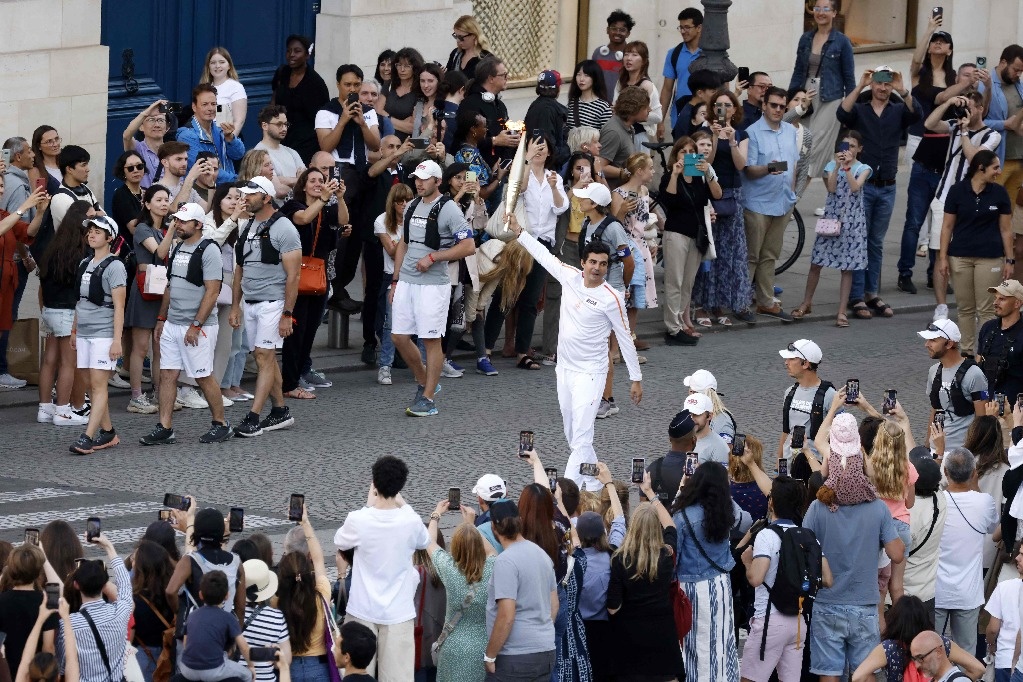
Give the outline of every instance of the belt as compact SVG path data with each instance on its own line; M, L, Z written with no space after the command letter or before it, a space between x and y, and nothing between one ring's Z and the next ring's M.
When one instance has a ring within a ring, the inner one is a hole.
M896 183L896 179L879 179L871 178L867 180L868 184L878 187L885 187L894 186Z
M244 302L249 305L253 305L258 304L265 302L270 302L268 301L260 300L244 299Z
M316 659L320 663L327 664L327 655L317 655L315 656L296 656L295 659Z

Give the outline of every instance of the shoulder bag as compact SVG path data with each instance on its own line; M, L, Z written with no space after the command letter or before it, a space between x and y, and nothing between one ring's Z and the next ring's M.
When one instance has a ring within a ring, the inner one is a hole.
M470 586L469 590L464 599L460 608L444 626L438 638L431 646L431 657L434 665L438 666L441 648L448 637L453 631L467 610L474 598L480 583L478 582Z
M321 594L321 603L323 611L323 616L325 620L324 637L324 642L326 650L326 656L329 678L330 682L341 682L342 678L335 659L334 652L334 645L340 635L337 624L333 620L331 616L330 606Z
M669 587L674 621L679 645L684 647L684 640L691 630L693 622L693 612L691 600L683 590L677 576L678 553L677 547L672 549L675 559L673 563L672 576Z
M79 612L85 619L91 630L101 659L108 674L108 679L113 682L112 671L105 645L95 624L92 618L86 609L81 609ZM122 671L121 682L128 682L125 679Z
M322 219L322 210L317 218L311 255L307 256L302 255L299 282L298 295L306 295L319 296L327 293L326 265L324 259L315 256Z
M844 217L843 218L831 217L821 217L817 219L815 226L815 234L822 237L833 238L840 236ZM850 168L848 173L852 173L852 168Z

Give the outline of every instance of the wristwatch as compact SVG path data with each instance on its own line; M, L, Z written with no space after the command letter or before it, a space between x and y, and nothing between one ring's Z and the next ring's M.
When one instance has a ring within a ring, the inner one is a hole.
M1015 265L1016 261L1014 258L1005 258L1005 263L1011 265Z
M495 663L496 661L496 657L488 657L485 653L483 659L485 663Z
M286 317L287 318L293 318L293 311L288 310L284 310L282 313L282 318Z
M18 217L23 217L24 215L24 213L21 209L15 211L15 212Z

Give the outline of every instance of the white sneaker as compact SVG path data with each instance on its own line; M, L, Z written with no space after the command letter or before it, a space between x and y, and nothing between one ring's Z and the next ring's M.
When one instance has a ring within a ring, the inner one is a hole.
M52 402L50 403L39 403L37 411L37 423L53 423L53 418L56 407Z
M378 384L383 385L392 385L391 370L391 366L381 366L378 370L378 375L377 380Z
M108 385L111 387L121 389L130 389L130 383L120 376L117 372L113 372L108 380Z
M19 389L24 387L27 385L27 381L16 378L7 373L0 374L0 389Z
M55 406L55 410L53 416L53 424L56 426L83 426L88 424L89 419L85 416L81 416L72 411L70 404L61 406Z
M818 217L823 217L825 213L825 211L824 207L819 207L814 210L814 215Z
M936 321L940 319L948 319L948 306L945 304L938 304L935 308L932 320Z
M222 400L222 404L224 408L228 407L233 406L234 402L234 401L230 399L225 396L221 396Z
M158 412L158 407L151 402L146 394L143 393L136 397L131 398L127 406L127 411L132 413L141 414L153 414Z
M194 387L188 386L178 387L176 402L187 408L194 409L206 409L209 407L208 403L198 392Z
M457 369L451 365L451 361L447 358L445 358L442 368L441 376L449 378L461 378L464 374L464 370Z

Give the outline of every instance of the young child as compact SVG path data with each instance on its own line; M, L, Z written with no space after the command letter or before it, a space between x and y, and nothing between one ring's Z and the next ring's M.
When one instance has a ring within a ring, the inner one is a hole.
M337 665L345 671L343 679L352 682L375 682L375 678L366 672L376 653L376 636L368 627L360 623L352 621L344 623L340 628L340 637L337 645L340 651L339 655L335 652Z
M821 474L824 478L824 485L818 490L817 499L828 506L831 512L837 511L838 506L853 505L877 499L876 490L868 477L870 466L866 464L859 436L857 423L854 417L849 413L834 414L834 406L821 430L828 426L828 421L831 420L827 446L822 448L819 438L817 444L823 459ZM839 396L844 397L845 391L843 387L836 396L835 405L839 403Z
M184 648L179 668L182 676L192 682L216 682L233 679L251 680L256 676L253 662L246 664L230 660L225 652L232 642L236 644L245 660L249 660L249 647L242 634L241 628L235 615L224 610L222 606L229 593L227 578L224 572L214 569L203 576L200 583L200 597L204 604L189 615L185 628Z

